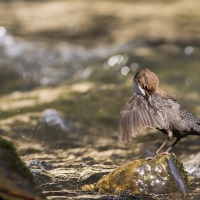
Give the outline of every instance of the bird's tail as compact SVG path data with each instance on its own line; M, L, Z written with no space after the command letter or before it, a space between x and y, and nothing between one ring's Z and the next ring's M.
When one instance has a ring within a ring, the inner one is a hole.
M199 117L197 123L199 128L198 135L200 135L200 119Z

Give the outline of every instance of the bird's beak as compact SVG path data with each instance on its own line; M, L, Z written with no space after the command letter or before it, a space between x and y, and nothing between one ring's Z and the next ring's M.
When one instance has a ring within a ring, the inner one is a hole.
M151 96L138 84L136 80L133 80L133 87L134 93L138 94L144 97L147 101L150 107L151 106L152 108Z
M133 89L134 93L139 94L145 97L146 95L145 90L141 88L143 87L140 86L140 84L137 84L139 83L135 80L133 80Z

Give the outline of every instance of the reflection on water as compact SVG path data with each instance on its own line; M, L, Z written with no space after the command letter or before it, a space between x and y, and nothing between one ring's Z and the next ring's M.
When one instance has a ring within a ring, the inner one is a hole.
M2 26L0 26L0 37L1 37L5 36L6 32L6 28Z
M187 55L191 55L193 53L194 49L192 46L186 46L184 49L184 53Z
M53 45L49 45L45 43L41 44L38 42L30 42L17 39L8 33L7 33L5 28L1 26L0 33L0 65L1 71L9 69L11 73L17 73L18 78L34 82L34 85L49 85L62 83L64 81L83 79L87 79L90 74L84 69L95 61L99 60L108 56L108 49L104 48L94 49L89 50L83 47L77 46Z
M102 65L104 69L117 71L123 75L134 74L138 69L147 67L156 72L161 80L161 84L172 84L185 90L185 86L193 88L191 89L199 88L200 83L198 75L200 57L199 59L200 49L189 46L183 47L165 46L145 47L144 44L136 45L132 43L128 44L125 44L126 48L123 47L123 45L115 47L99 47L91 49L86 49L85 47L60 44L59 45L27 41L20 40L15 38L6 31L5 27L0 27L0 68L1 70L0 77L6 75L2 71L7 71L22 80L32 82L33 87L41 85L52 85L59 84L65 81L76 80L87 80L97 66Z
M41 137L50 132L48 138L52 137L56 147L65 149L69 148L69 152L60 150L63 155L58 162L62 162L72 157L72 164L68 167L71 171L77 165L77 170L82 170L86 162L81 160L85 156L89 156L84 153L91 150L91 159L99 154L99 160L96 166L92 166L93 162L90 160L91 171L96 170L102 171L98 164L103 161L109 163L113 166L113 160L107 157L114 154L118 158L127 159L128 156L118 152L128 152L128 146L124 147L124 151L117 146L115 150L111 145L117 141L114 140L100 150L91 143L95 142L105 136L105 140L100 145L104 145L107 138L111 138L108 133L110 130L106 126L112 126L112 131L116 131L117 128L113 126L113 122L117 123L119 111L117 106L122 102L132 95L132 78L136 71L148 67L158 75L161 87L165 89L173 96L178 99L192 111L200 117L200 100L199 93L200 81L199 77L200 47L165 45L151 46L143 43L139 44L128 43L113 47L108 46L98 47L90 49L80 46L73 46L65 44L48 44L45 42L41 43L33 41L26 41L14 37L8 33L4 27L0 27L0 82L1 86L0 90L3 94L18 90L31 90L35 87L57 85L67 83L70 87L70 82L82 82L72 86L71 99L66 95L70 93L69 88L63 96L59 99L53 99L51 104L46 103L38 108L31 102L32 108L19 108L25 113L32 112L56 106L62 111L70 112L66 114L75 116L76 120L74 124L77 125L78 134L73 133L71 122L65 123L61 115L55 110L46 110L43 114L43 123L47 123L50 128L46 132L41 128L35 132L31 132L31 137ZM59 134L51 126L55 125L66 132L72 132L76 138L76 141L69 140L63 144L67 134ZM188 142L186 150L183 145L179 147L181 154L188 153L185 151L198 152L193 147L198 147L198 142L193 146ZM19 124L15 124L16 134L21 134L25 129L25 135L31 129L30 127L22 129ZM144 148L136 151L134 146L134 152L130 154L129 159L133 159L132 154L140 156L139 151L145 151ZM85 84L92 83L92 86L85 90L82 80L89 81ZM160 185L156 178L150 177L152 180L151 185ZM90 125L104 125L103 131ZM85 139L85 135L93 131L94 135ZM189 168L192 164L188 164L188 168L193 176L194 168ZM47 159L45 154L38 155L38 158ZM10 105L18 107L21 101L19 96L19 102ZM149 141L153 141L148 138L142 138L142 142ZM9 114L12 116L15 111L13 111L4 117L9 119ZM199 169L199 165L195 162L195 170ZM51 161L54 162L59 157L53 157ZM57 141L58 134L63 141ZM163 169L156 169L159 175ZM47 98L52 98L52 90ZM89 121L96 121L97 123L92 123L88 125ZM78 176L74 174L70 173L71 176ZM142 184L139 179L137 184ZM20 98L25 99L26 95ZM54 130L53 135L50 129ZM145 170L149 171L148 166ZM143 171L138 172L142 175ZM61 177L60 182L64 180ZM199 181L195 179L194 183ZM77 164L77 156L79 160Z

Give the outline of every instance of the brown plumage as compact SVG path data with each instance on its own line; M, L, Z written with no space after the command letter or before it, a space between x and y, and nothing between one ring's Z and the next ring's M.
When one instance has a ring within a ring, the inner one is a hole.
M180 139L189 135L200 135L200 119L195 116L182 106L173 98L164 91L159 88L159 81L156 75L148 69L146 69L141 71L136 74L133 80L134 95L126 104L121 112L121 115L119 125L119 139L123 141L128 141L135 137L147 128L153 128L159 130L167 135L167 139L162 145L156 152L155 156L168 153L172 148ZM168 148L166 152L161 152L163 148L169 141L172 137L176 137L175 142Z

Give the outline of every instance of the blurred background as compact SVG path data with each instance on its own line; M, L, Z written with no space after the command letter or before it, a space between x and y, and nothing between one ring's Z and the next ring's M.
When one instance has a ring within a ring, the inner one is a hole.
M200 82L200 16L199 11L200 1L196 0L133 0L98 0L0 0L0 7L0 120L1 135L14 143L22 159L27 163L35 159L39 162L44 161L54 164L54 169L48 173L48 180L40 177L40 169L34 172L47 195L53 199L52 190L59 191L67 187L73 191L69 196L78 188L77 182L86 174L96 171L108 170L131 160L152 155L165 138L162 134L152 130L128 144L119 143L117 139L119 113L125 103L132 96L132 79L136 71L148 68L157 74L160 80L160 86L179 101L196 115L200 117L200 98L199 94ZM185 164L188 159L192 160L199 151L200 138L191 136L178 144L174 151ZM191 175L195 173L194 165L188 165ZM63 179L66 175L69 181L63 185ZM69 175L60 168L66 170L73 169ZM194 160L199 164L200 156ZM196 183L199 183L199 179L195 178ZM57 182L53 181L56 175Z

